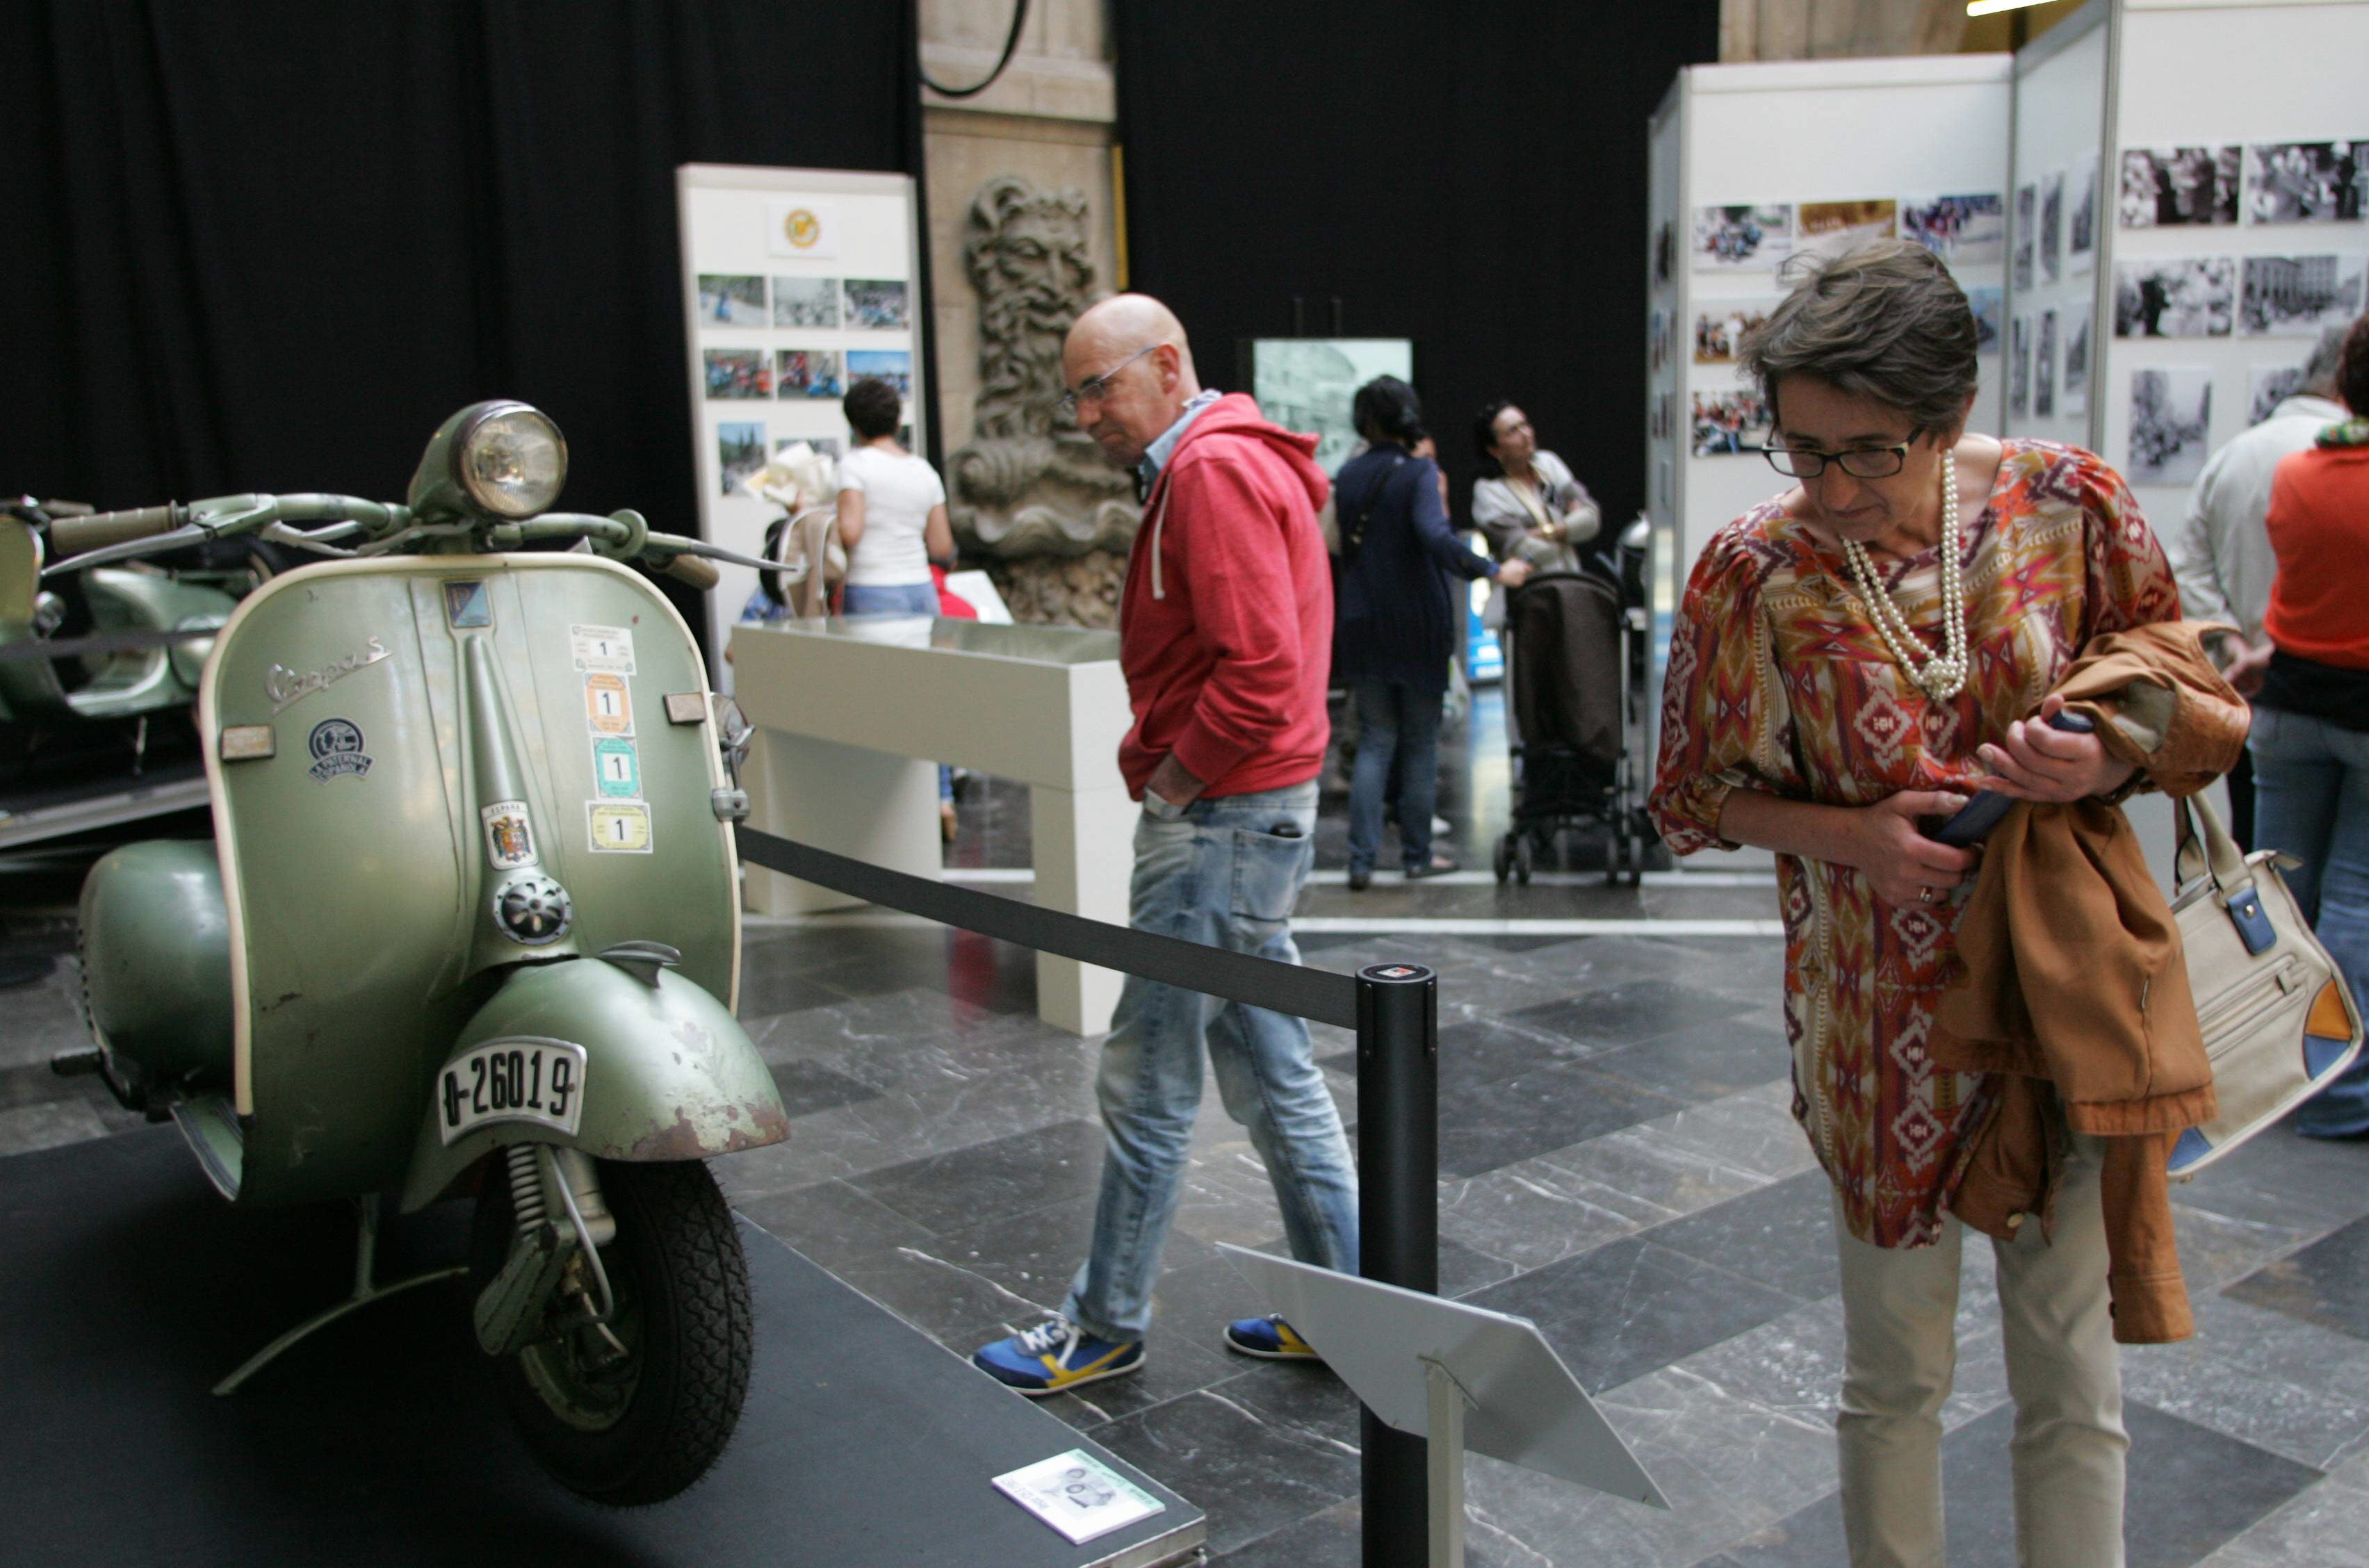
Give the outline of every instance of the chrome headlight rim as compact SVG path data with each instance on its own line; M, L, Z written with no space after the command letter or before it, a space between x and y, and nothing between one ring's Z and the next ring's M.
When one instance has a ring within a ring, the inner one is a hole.
M541 409L519 400L494 400L479 406L454 436L451 447L453 482L472 505L491 515L509 521L525 521L550 509L564 490L568 466L568 452L564 434L552 418ZM547 495L532 505L525 506L496 490L482 489L472 471L471 458L480 434L496 420L522 415L540 422L551 438L557 458L557 469Z

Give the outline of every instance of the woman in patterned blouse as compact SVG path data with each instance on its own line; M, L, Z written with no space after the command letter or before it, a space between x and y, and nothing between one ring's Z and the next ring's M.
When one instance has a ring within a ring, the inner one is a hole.
M2095 634L2179 615L2166 559L2121 478L2092 453L2052 443L1967 433L1976 383L1976 327L1964 295L1932 255L1914 244L1879 241L1809 275L1745 341L1742 359L1773 410L1770 464L1798 483L1717 532L1694 566L1671 642L1653 817L1676 853L1750 844L1776 852L1787 946L1786 1000L1796 1113L1833 1183L1847 1343L1837 1432L1847 1532L1854 1565L1941 1562L1940 1409L1951 1392L1962 1229L1946 1207L1995 1099L1989 1079L1936 1069L1925 1046L1952 963L1951 929L1977 859L1922 831L1982 787L2056 802L2116 791L2131 774L2095 740L2034 723L2062 670ZM2020 1562L2100 1568L2121 1564L2123 1433L2094 1140L2066 1135L2073 1148L2048 1241L2036 1222L1996 1249L2009 1385L2017 1406L2014 1471Z

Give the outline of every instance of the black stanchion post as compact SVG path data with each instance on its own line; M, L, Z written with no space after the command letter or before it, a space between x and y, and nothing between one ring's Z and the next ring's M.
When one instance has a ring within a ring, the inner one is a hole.
M1435 971L1420 966L1386 965L1367 967L1357 976L1357 1151L1360 1205L1360 1271L1363 1277L1428 1293L1437 1291L1437 985ZM1363 1568L1420 1568L1428 1554L1426 1445L1423 1439L1389 1428L1369 1411L1363 1412L1362 1470Z

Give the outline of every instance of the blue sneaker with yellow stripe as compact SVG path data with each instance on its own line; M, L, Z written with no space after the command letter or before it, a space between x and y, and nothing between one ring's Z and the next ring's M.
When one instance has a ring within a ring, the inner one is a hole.
M1139 1371L1145 1359L1142 1341L1108 1341L1090 1334L1064 1318L1056 1317L1036 1327L982 1347L971 1358L974 1365L1000 1382L1026 1396L1038 1397L1069 1391L1091 1382Z
M1226 1347L1240 1354L1269 1359L1321 1360L1313 1347L1293 1331L1280 1315L1272 1315L1234 1321L1229 1324L1223 1335Z

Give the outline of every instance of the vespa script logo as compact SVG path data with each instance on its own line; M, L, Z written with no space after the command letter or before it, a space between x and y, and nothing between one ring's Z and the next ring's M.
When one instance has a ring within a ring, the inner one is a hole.
M315 760L307 771L321 784L342 776L363 777L374 761L364 750L365 739L360 727L346 718L330 718L315 725L308 738L308 750Z
M273 704L273 715L306 696L323 690L359 670L391 657L390 650L374 635L360 649L315 671L300 672L275 662L269 670L264 683Z

